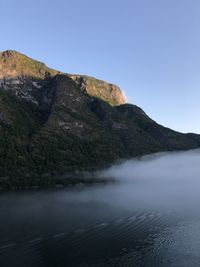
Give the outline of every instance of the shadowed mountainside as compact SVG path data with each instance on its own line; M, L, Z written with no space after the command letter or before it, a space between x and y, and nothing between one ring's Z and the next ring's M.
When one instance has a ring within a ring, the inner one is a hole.
M74 171L93 170L105 167L119 159L143 155L149 153L161 151L180 150L196 148L200 146L200 136L193 134L183 134L164 127L158 124L146 115L142 109L134 105L125 103L125 98L121 90L117 86L87 76L66 74L48 68L44 64L29 58L15 51L8 50L0 54L0 186L5 187L15 186L46 185L57 183L72 183Z

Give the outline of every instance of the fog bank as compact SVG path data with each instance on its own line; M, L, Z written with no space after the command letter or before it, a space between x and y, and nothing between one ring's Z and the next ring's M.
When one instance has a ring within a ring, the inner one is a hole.
M123 181L134 181L138 179L142 179L153 180L157 179L161 181L165 180L174 179L187 179L197 177L200 175L200 149L193 150L182 152L171 152L157 153L141 157L140 159L135 159L126 161L118 165L113 166L105 171L101 172L98 177L113 178Z
M100 173L99 177L116 179L118 182L117 202L125 202L139 205L159 207L190 209L198 208L198 203L200 200L200 149L183 152L158 153L142 157L143 158L130 160L114 166ZM115 193L114 195L111 197L115 197Z

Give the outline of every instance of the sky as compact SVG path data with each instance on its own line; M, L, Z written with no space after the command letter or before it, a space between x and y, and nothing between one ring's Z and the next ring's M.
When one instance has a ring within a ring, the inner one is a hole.
M65 72L72 73L86 74L119 85L121 89L125 91L128 102L140 106L151 117L160 124L178 131L200 133L200 125L198 119L200 115L200 25L200 0L55 0L0 0L0 34L1 38L0 51L11 49L21 52L35 59L45 62L48 66Z

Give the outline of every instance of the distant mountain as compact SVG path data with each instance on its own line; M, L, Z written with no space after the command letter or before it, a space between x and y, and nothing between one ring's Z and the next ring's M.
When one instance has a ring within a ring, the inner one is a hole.
M117 86L88 76L67 74L48 68L43 64L15 51L8 50L0 54L0 186L5 187L27 185L49 185L55 183L68 183L69 176L73 177L74 171L93 170L105 167L119 159L134 157L154 152L163 151L182 150L200 147L200 135L192 134L183 134L161 126L147 116L143 110L135 105L127 104L123 93Z

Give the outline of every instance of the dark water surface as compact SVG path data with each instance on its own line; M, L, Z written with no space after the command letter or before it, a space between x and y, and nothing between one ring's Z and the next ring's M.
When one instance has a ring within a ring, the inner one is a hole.
M0 267L42 267L107 266L200 266L200 150L195 150L187 152L160 154L145 157L140 160L128 161L118 166L114 167L99 175L99 176L116 178L116 182L111 184L69 188L56 190L0 193Z

